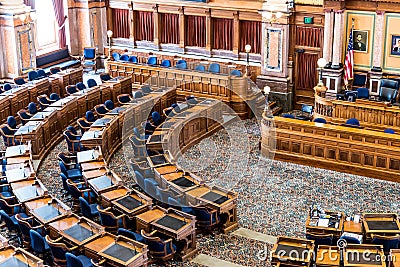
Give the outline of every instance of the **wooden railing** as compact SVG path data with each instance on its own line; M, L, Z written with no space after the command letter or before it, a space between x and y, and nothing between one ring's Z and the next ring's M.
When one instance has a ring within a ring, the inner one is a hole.
M262 147L262 153L265 155L271 155L272 146L271 145L271 136L267 134L266 129L272 128L276 135L276 145L275 158L308 165L312 165L324 168L347 172L387 180L396 181L400 181L400 136L376 131L329 124L323 124L279 117L272 118L263 116Z

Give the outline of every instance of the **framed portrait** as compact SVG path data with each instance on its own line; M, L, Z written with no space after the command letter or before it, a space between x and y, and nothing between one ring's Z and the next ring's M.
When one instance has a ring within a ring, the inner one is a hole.
M400 56L400 35L391 35L391 50L390 55L395 56Z
M353 49L355 52L359 52L368 53L368 37L369 32L365 30L353 30Z

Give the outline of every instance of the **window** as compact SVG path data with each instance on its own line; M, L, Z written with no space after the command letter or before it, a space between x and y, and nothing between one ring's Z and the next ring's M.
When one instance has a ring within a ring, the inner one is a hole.
M53 4L51 0L41 0L36 2L36 7L37 19L36 23L37 31L36 30L37 36L37 54L43 54L58 49L58 29L55 17Z

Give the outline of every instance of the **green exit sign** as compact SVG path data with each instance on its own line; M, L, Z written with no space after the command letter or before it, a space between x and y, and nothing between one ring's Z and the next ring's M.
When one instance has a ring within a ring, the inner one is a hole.
M313 19L315 18L311 17L304 17L304 24L313 24Z

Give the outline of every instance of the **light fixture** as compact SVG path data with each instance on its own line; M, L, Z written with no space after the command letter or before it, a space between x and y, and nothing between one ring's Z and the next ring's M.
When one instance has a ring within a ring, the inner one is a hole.
M25 13L23 13L19 15L19 18L21 21L22 22L25 24L25 21L27 17Z
M107 32L109 46L108 55L108 59L111 60L111 38L113 35L113 31L109 30Z
M246 68L246 76L250 76L251 75L250 70L249 58L249 54L251 50L251 46L250 44L246 44L245 46L246 58L247 63Z
M264 112L267 112L269 107L269 94L271 89L270 86L266 85L264 88L264 91L263 89L265 96L265 105Z
M320 73L319 77L319 81L318 85L322 85L323 87L322 75L323 69L326 65L327 63L326 59L322 58L319 58L317 62L318 68L319 66Z

